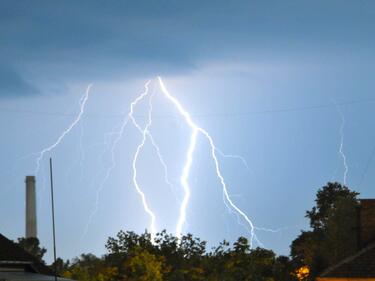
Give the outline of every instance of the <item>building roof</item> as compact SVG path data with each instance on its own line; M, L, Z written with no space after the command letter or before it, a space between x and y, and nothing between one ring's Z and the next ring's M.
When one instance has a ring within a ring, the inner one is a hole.
M36 273L24 272L0 272L0 280L13 281L55 281L54 276L45 275ZM71 281L73 280L58 277L57 280L60 281Z
M35 257L20 247L15 243L4 236L0 234L0 267L3 266L9 267L10 266L27 266L27 268L37 273L49 275L53 275L53 271L48 268L47 266L42 263Z
M320 275L320 277L337 278L375 278L375 243L371 243L371 244L361 250L355 254L345 259L336 265L329 268Z

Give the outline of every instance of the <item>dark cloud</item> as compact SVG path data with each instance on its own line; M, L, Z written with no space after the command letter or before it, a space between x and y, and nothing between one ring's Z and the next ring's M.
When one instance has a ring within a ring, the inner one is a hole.
M29 83L23 79L21 75L20 75L13 69L8 67L4 67L4 64L0 66L0 97L9 97L28 96L33 95L38 93L37 89Z
M46 0L28 1L16 1L2 0L0 4L0 54L18 68L31 68L36 75L42 76L64 77L68 79L81 79L85 77L114 77L118 75L148 75L189 71L196 68L203 62L226 59L271 60L276 56L298 56L303 57L312 52L323 54L327 52L337 53L341 50L349 51L358 50L364 52L373 50L374 44L372 4L368 1L342 3L340 0L307 2L303 1L165 1L84 1L50 1Z

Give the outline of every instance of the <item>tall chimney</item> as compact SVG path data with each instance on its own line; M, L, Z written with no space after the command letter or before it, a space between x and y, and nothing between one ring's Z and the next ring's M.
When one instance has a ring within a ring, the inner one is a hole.
M26 176L26 181L25 179L26 185L26 238L37 238L37 226L36 205L36 198L35 181L35 177L33 176Z

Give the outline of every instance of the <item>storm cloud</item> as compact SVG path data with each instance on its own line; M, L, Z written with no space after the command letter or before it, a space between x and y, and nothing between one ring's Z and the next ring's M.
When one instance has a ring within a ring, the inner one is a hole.
M371 27L372 10L369 1L354 2L330 1L303 2L299 1L216 1L144 1L40 1L0 1L0 54L7 63L3 63L0 77L4 90L1 94L9 92L14 88L14 93L23 93L28 85L19 73L5 70L14 68L26 73L33 72L34 77L57 80L103 79L134 75L144 77L157 74L183 73L197 69L203 64L224 60L247 61L289 60L291 52L296 60L317 54L348 52L359 44L361 52L369 52L374 45L374 33ZM358 30L369 35L358 34Z
M23 79L19 73L13 69L8 66L0 64L0 96L5 97L24 96L28 96L33 95L38 93L38 90L32 85Z

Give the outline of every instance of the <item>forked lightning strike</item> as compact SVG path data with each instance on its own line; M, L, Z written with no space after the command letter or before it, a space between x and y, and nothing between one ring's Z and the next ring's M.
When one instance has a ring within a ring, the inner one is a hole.
M145 89L130 105L130 109L128 113L124 117L121 123L119 130L110 132L109 135L112 136L116 136L111 145L110 150L111 160L111 164L106 171L105 175L100 184L96 192L96 195L94 208L90 215L84 231L82 237L82 238L87 234L89 226L90 226L95 215L99 207L99 203L100 195L103 189L113 170L116 166L115 151L119 142L123 138L124 132L130 118L132 118L134 111L134 109L138 103L144 99L148 94L148 86L151 81L147 81L145 85Z
M137 193L141 196L142 202L144 209L151 219L150 227L151 241L153 241L156 234L156 216L151 210L147 202L145 194L142 190L137 180L137 163L139 155L146 142L147 137L147 133L152 123L152 101L153 95L149 99L149 108L148 121L143 130L138 126L138 127L142 132L142 141L137 147L133 160L132 164L133 170L133 183L136 189ZM136 126L138 125L135 121L133 115L133 110L129 116L133 121ZM146 87L146 93L148 93L148 82L145 87Z
M139 154L144 146L147 138L150 140L153 147L164 170L164 178L165 182L171 189L173 192L173 186L168 177L168 169L160 150L149 129L152 123L152 101L153 95L151 95L149 99L148 122L143 130L134 117L134 111L139 102L140 102L149 95L149 85L151 81L148 81L145 85L145 91L132 102L131 104L129 113L124 118L118 131L111 132L110 135L116 135L116 137L112 143L111 150L111 164L106 173L96 193L95 207L90 216L82 236L83 238L87 233L88 229L92 222L94 216L98 210L99 204L100 194L102 191L113 170L116 166L115 156L114 153L118 143L122 139L126 125L130 119L133 124L143 137L141 142L138 146L132 162L133 174L133 182L138 194L141 196L143 206L146 213L151 217L150 230L151 236L154 237L156 233L156 217L149 207L144 193L141 189L137 179L138 172L137 171L137 162Z
M133 124L143 136L144 132L149 139L158 157L159 161L163 168L164 172L164 180L171 190L173 194L174 192L173 185L169 179L169 175L168 168L162 155L160 149L155 140L149 129L144 129L142 130L141 126L138 124L133 114L130 114L129 116ZM152 102L153 94L150 98L148 114L149 125L148 128L152 125L152 112L153 108L152 106Z
M254 225L248 216L238 207L234 203L231 199L228 192L226 183L220 169L220 165L216 153L217 153L217 149L212 138L208 132L194 123L188 111L186 111L179 101L169 93L160 77L157 77L162 91L165 97L173 103L191 129L190 143L186 155L186 160L180 180L184 190L184 197L180 207L180 214L176 228L176 235L179 240L182 235L182 229L186 220L186 210L190 196L190 188L188 180L193 160L193 156L196 146L198 133L201 133L208 140L211 151L211 156L214 161L217 176L219 179L222 186L224 201L230 207L241 217L244 219L250 228L250 244L252 247L253 239L256 238L254 231Z
M96 197L94 209L90 216L84 232L86 234L94 216L98 209L100 194L113 169L116 167L115 154L115 150L124 133L125 128L130 120L140 133L142 138L136 149L135 153L132 160L132 180L135 188L141 199L144 211L150 216L150 222L149 231L153 242L157 231L156 224L156 216L150 207L145 194L138 181L138 176L137 165L140 154L146 143L147 139L149 139L164 169L164 179L166 184L170 186L173 192L173 187L168 178L168 169L160 150L151 133L150 128L152 124L153 100L154 94L149 95L149 85L152 81L148 81L145 85L145 90L131 103L129 112L124 118L118 131L110 132L111 136L117 136L111 143L111 164L106 173L96 193ZM219 161L217 155L228 158L233 158L241 160L248 170L249 168L247 162L243 157L236 155L225 154L216 147L212 138L207 131L197 125L192 119L190 114L185 109L178 100L169 93L160 77L158 77L159 85L164 97L174 105L191 130L190 140L188 148L186 152L186 157L180 180L184 193L183 199L180 203L179 215L175 231L176 237L180 240L182 236L183 228L186 222L186 212L190 197L189 177L194 158L194 153L196 149L198 135L203 135L209 144L212 160L214 161L216 174L222 187L223 197L224 203L230 211L234 211L238 218L241 225L244 225L250 234L250 246L252 246L254 240L260 245L262 245L255 234L255 230L274 232L280 231L276 230L255 227L245 212L240 209L232 200L228 192L227 185L221 171ZM148 117L147 122L143 128L137 123L134 115L135 107L148 95ZM72 124L62 135L55 144L43 150L37 161L38 165L45 152L49 151L59 144L63 138L79 121L83 113L86 102L88 98L89 87L85 95L80 102L81 108L80 114Z
M36 167L34 173L36 176L38 173L40 168L40 164L44 157L45 153L52 151L55 148L60 144L67 134L69 134L72 129L78 124L82 117L85 111L85 107L87 102L89 98L89 95L92 85L91 83L87 88L85 93L82 97L79 102L80 107L80 111L79 113L72 123L63 132L53 144L46 148L42 150L38 153L39 155L36 160Z

